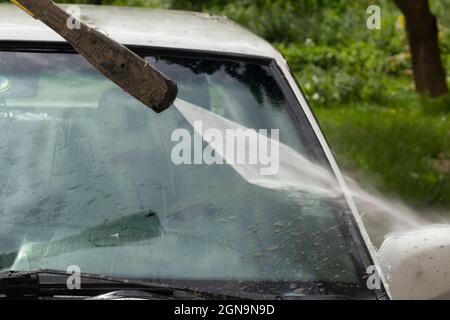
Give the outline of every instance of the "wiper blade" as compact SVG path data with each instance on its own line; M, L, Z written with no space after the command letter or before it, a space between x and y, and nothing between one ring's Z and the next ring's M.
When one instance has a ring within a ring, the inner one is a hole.
M64 271L47 269L41 269L32 271L8 271L0 272L0 293L9 297L15 298L32 297L45 297L70 295L71 296L90 297L115 291L136 290L156 295L155 298L162 299L172 299L176 298L193 299L210 299L225 300L230 299L234 300L247 299L275 299L275 296L263 295L250 293L246 294L232 294L215 292L211 292L198 288L192 288L170 284L141 281L84 273L80 274L81 285L81 289L70 290L67 286L67 279L72 275Z
M99 296L103 299L127 298L127 296L145 299L187 299L238 300L347 300L356 298L344 295L315 295L292 295L288 293L282 294L274 294L237 290L232 290L221 287L205 289L198 287L193 288L188 286L179 284L154 282L84 273L80 273L81 288L72 290L67 287L67 279L72 275L66 271L47 269L39 269L31 271L8 271L0 272L0 295L4 295L8 298L32 298L62 296L68 296L90 298Z
M156 293L171 294L173 290L164 288L163 286L152 286L145 284L134 284L122 279L100 276L102 275L80 274L80 280L83 287L79 290L70 290L67 285L67 280L72 275L64 271L47 269L39 269L31 271L14 271L16 270L5 271L0 273L0 294L5 294L12 297L35 296L51 296L55 294L69 294L83 296L87 296L94 295L114 290L127 288L134 289L142 287L147 288Z

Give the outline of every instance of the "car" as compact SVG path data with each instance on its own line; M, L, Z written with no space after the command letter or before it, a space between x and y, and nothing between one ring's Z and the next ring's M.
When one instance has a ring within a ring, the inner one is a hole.
M19 296L115 299L132 298L167 299L172 297L205 298L294 299L342 299L443 298L449 295L450 235L448 226L435 226L389 237L377 253L370 239L340 170L302 91L283 56L266 41L227 19L202 13L118 7L80 5L81 20L113 39L125 45L178 84L179 94L173 106L158 114L147 108L102 75L83 58L61 37L43 24L9 4L0 4L0 127L3 134L0 144L0 293L4 297Z

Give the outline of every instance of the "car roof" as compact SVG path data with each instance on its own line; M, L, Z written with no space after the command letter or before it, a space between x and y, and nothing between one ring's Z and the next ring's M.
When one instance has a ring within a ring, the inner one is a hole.
M119 42L128 45L148 46L157 47L209 51L221 53L239 54L277 58L278 53L268 42L235 23L224 17L214 16L204 13L200 13L170 10L109 6L79 5L81 12L81 20ZM0 41L54 41L58 42L65 41L59 35L39 21L31 17L15 6L10 4L0 4ZM70 5L61 5L64 10Z

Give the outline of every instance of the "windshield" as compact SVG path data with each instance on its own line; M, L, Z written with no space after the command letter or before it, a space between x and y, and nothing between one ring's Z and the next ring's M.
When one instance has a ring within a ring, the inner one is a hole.
M40 268L62 269L75 265L84 272L132 278L263 283L286 283L289 289L300 293L302 283L332 283L363 291L361 267L354 255L354 245L341 218L337 194L333 188L334 178L311 151L318 143L306 135L307 125L295 119L285 95L274 75L273 65L267 62L176 56L149 56L146 60L178 83L181 92L174 106L159 115L139 103L101 75L77 54L48 52L0 52L0 238L0 269L30 270Z

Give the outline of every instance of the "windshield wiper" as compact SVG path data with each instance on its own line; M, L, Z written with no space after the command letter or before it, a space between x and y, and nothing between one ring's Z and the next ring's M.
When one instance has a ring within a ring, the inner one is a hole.
M200 300L206 299L211 300L352 300L356 297L344 295L324 294L300 295L284 294L279 293L273 294L249 291L244 291L236 289L232 290L220 287L205 289L197 286L191 287L181 284L152 282L148 281L82 273L80 275L81 289L68 289L67 280L72 275L62 270L42 269L32 271L6 271L0 272L0 298L25 299L33 299L59 297L67 297L83 299L139 299L164 300L177 299Z
M203 299L226 300L230 299L234 300L247 299L276 299L276 296L247 293L231 294L225 293L211 292L197 288L192 288L170 284L131 280L130 279L82 273L80 276L81 288L70 290L67 285L67 280L72 275L64 271L47 269L40 269L32 271L8 271L0 272L0 295L6 296L6 298L32 298L62 296L85 297L92 297L106 294L117 291L142 292L147 294L154 299Z

